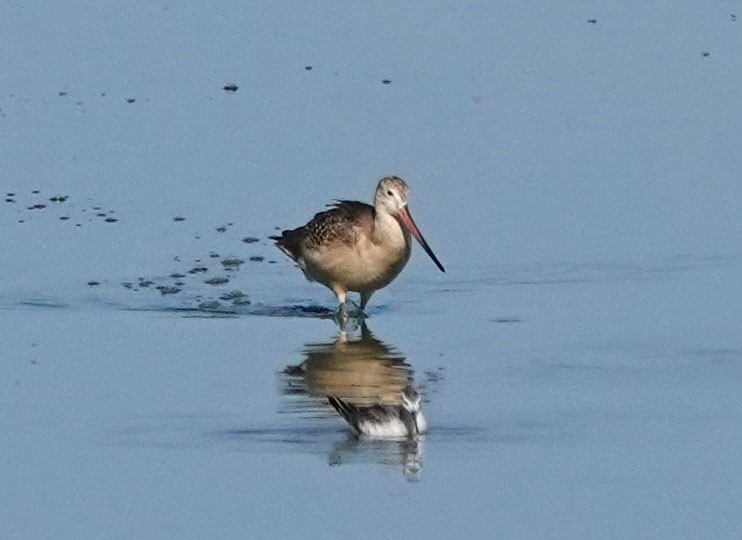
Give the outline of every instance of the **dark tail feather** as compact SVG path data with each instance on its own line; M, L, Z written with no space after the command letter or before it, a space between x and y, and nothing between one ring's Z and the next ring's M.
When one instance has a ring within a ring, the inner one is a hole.
M334 396L328 396L328 401L336 410L341 416L346 417L346 405L343 401L338 398Z
M281 232L281 235L269 236L269 238L275 242L275 245L290 257L295 260L299 257L300 251L300 244L302 236L299 229L294 229L292 230L285 230Z
M328 401L336 410L351 426L357 432L359 428L354 420L353 415L355 408L351 405L340 399L334 396L328 396Z

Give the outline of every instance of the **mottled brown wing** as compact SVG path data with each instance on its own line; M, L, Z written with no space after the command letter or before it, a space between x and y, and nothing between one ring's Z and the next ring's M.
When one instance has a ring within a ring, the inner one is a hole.
M371 206L357 201L346 201L342 200L333 204L332 209L316 214L312 220L304 226L304 243L309 247L317 247L337 243L352 245L356 242L359 231L365 229L372 230L375 209Z
M302 249L307 248L311 249L335 243L343 243L351 245L355 242L360 230L372 231L375 211L372 206L356 201L338 200L330 209L316 214L306 225L295 229L282 231L281 236L271 236L270 238L275 241L277 246L298 262L302 257Z

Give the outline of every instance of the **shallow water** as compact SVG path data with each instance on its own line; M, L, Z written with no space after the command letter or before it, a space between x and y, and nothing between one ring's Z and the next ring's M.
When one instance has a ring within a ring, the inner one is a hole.
M378 8L225 4L214 6L155 5L114 9L72 3L63 9L3 8L0 41L9 56L0 103L2 158L0 335L6 351L1 365L0 522L6 538L202 538L206 537L739 538L742 402L740 187L739 31L733 13L676 1L645 6L453 6L441 1L422 11L392 2ZM337 326L332 293L311 283L266 239L277 229L299 225L334 198L369 200L377 178L397 173L411 184L414 218L448 271L442 275L418 248L400 278L373 297L365 325ZM409 381L420 389L430 432L418 441L358 441L327 401L327 395L348 396L363 403L390 402ZM31 54L28 43L47 44Z

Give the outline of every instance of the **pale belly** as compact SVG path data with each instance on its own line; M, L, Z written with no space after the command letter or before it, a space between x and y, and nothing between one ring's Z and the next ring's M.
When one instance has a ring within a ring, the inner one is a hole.
M359 292L371 292L384 287L393 281L401 271L409 260L410 252L409 243L397 249L392 249L369 243L363 247L342 245L330 248L326 247L316 251L305 253L303 270L306 276L310 279L321 283L332 289L339 287L348 291Z

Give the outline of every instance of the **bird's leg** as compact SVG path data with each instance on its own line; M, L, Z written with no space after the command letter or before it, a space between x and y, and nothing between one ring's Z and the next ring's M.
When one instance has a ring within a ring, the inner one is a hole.
M360 307L361 311L364 311L367 304L373 294L374 290L369 292L361 292L360 295L361 299L361 303Z
M361 319L365 316L363 312L353 301L347 299L338 306L337 316L344 318Z
M357 326L358 320L364 317L363 311L353 302L347 298L347 291L340 287L338 286L332 288L339 302L339 306L334 318L339 327L343 330L347 328L349 319L353 322L352 328Z
M344 337L349 328L353 330L357 321L349 308L349 301L347 300L339 304L338 309L333 318L333 319L338 326L343 337Z
M344 343L348 341L348 333L353 334L357 332L359 327L359 320L353 316L343 315L338 312L333 318L334 321L338 327L340 332L338 339L338 343Z
M338 309L336 315L339 319L347 319L351 315L348 304L347 295L347 291L341 287L335 286L331 288L335 293L339 304Z
M333 285L331 288L336 295L339 304L338 313L343 316L357 316L359 309L354 303L347 298L347 290L343 287L339 285Z

